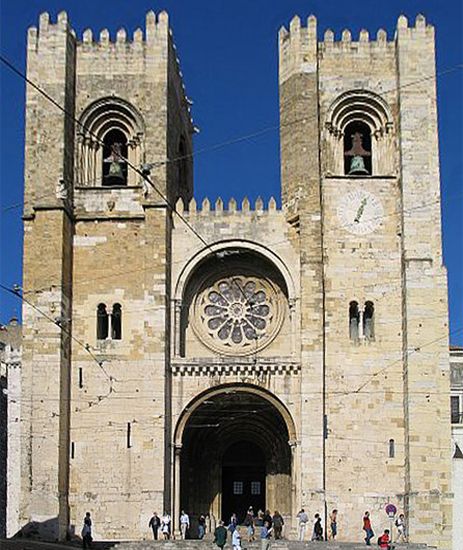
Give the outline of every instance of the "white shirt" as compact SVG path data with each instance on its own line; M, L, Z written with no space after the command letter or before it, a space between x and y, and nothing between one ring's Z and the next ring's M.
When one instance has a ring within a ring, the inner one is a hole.
M232 543L233 547L235 547L240 548L241 544L240 545L240 540L241 538L237 528L233 532L232 539Z
M183 524L187 524L189 527L189 516L186 514L182 514L180 517L180 523Z

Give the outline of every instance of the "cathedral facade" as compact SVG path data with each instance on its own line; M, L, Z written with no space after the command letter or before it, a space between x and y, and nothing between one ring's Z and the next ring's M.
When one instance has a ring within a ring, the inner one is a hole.
M275 200L194 202L193 193L193 126L167 14L148 12L145 30L136 30L130 41L122 28L113 43L106 29L96 39L89 30L77 38L64 12L53 22L43 13L38 28L29 28L27 74L62 110L35 88L28 86L26 108L23 317L20 525L34 524L48 536L63 538L72 524L78 530L85 512L92 512L95 538L145 538L151 511L170 512L176 530L181 508L195 520L201 513L227 520L234 511L240 520L248 507L281 511L289 535L296 524L295 516L302 507L311 515L339 509L339 540L360 540L363 511L371 511L376 532L390 523L383 509L390 502L406 515L411 540L450 549L452 514L447 285L442 259L435 75L434 29L420 15L412 25L401 15L392 39L381 29L374 40L363 30L356 42L346 29L338 41L329 29L319 42L315 17L303 23L296 17L279 34L279 68L282 207Z

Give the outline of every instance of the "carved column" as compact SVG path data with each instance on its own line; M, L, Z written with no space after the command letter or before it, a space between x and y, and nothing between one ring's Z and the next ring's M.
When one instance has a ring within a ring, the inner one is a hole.
M291 355L294 356L296 352L296 333L297 329L296 322L296 300L297 299L293 298L289 300L289 313L290 317L291 335Z
M182 300L176 299L174 302L174 309L175 307L174 316L174 335L175 340L174 345L174 356L176 357L180 356L181 336L181 324L182 304Z

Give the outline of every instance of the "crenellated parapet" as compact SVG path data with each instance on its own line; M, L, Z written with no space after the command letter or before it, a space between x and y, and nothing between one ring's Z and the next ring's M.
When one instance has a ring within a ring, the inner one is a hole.
M239 209L237 201L231 197L225 209L222 197L218 197L215 202L212 209L212 203L208 198L204 198L200 206L194 198L190 201L186 209L182 199L177 200L176 210L179 214L191 216L217 216L235 214L250 214L265 215L282 212L277 208L277 204L275 198L271 197L266 205L261 197L257 198L253 206L247 197L243 199Z
M434 27L428 24L423 14L417 14L414 26L409 26L408 20L403 14L398 18L395 35L389 41L387 33L384 29L379 29L373 39L367 29L361 29L357 37L348 29L344 29L337 39L334 30L328 29L324 32L322 41L318 42L317 35L317 22L314 16L309 16L306 25L302 25L299 17L295 16L291 21L288 29L281 27L279 34L280 68L280 82L284 81L296 72L314 72L318 54L322 56L337 55L363 57L374 56L388 51L395 53L396 41L402 37L419 40L425 37L434 38Z

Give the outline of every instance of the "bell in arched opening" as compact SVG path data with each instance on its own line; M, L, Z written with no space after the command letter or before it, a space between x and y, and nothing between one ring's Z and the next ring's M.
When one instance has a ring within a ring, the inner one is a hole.
M106 134L104 139L103 160L103 185L108 186L122 186L127 185L127 164L126 160L127 154L127 141L125 135L119 130L112 130Z
M364 123L356 121L347 125L345 130L344 141L345 175L372 175L371 165L371 135L370 128Z

